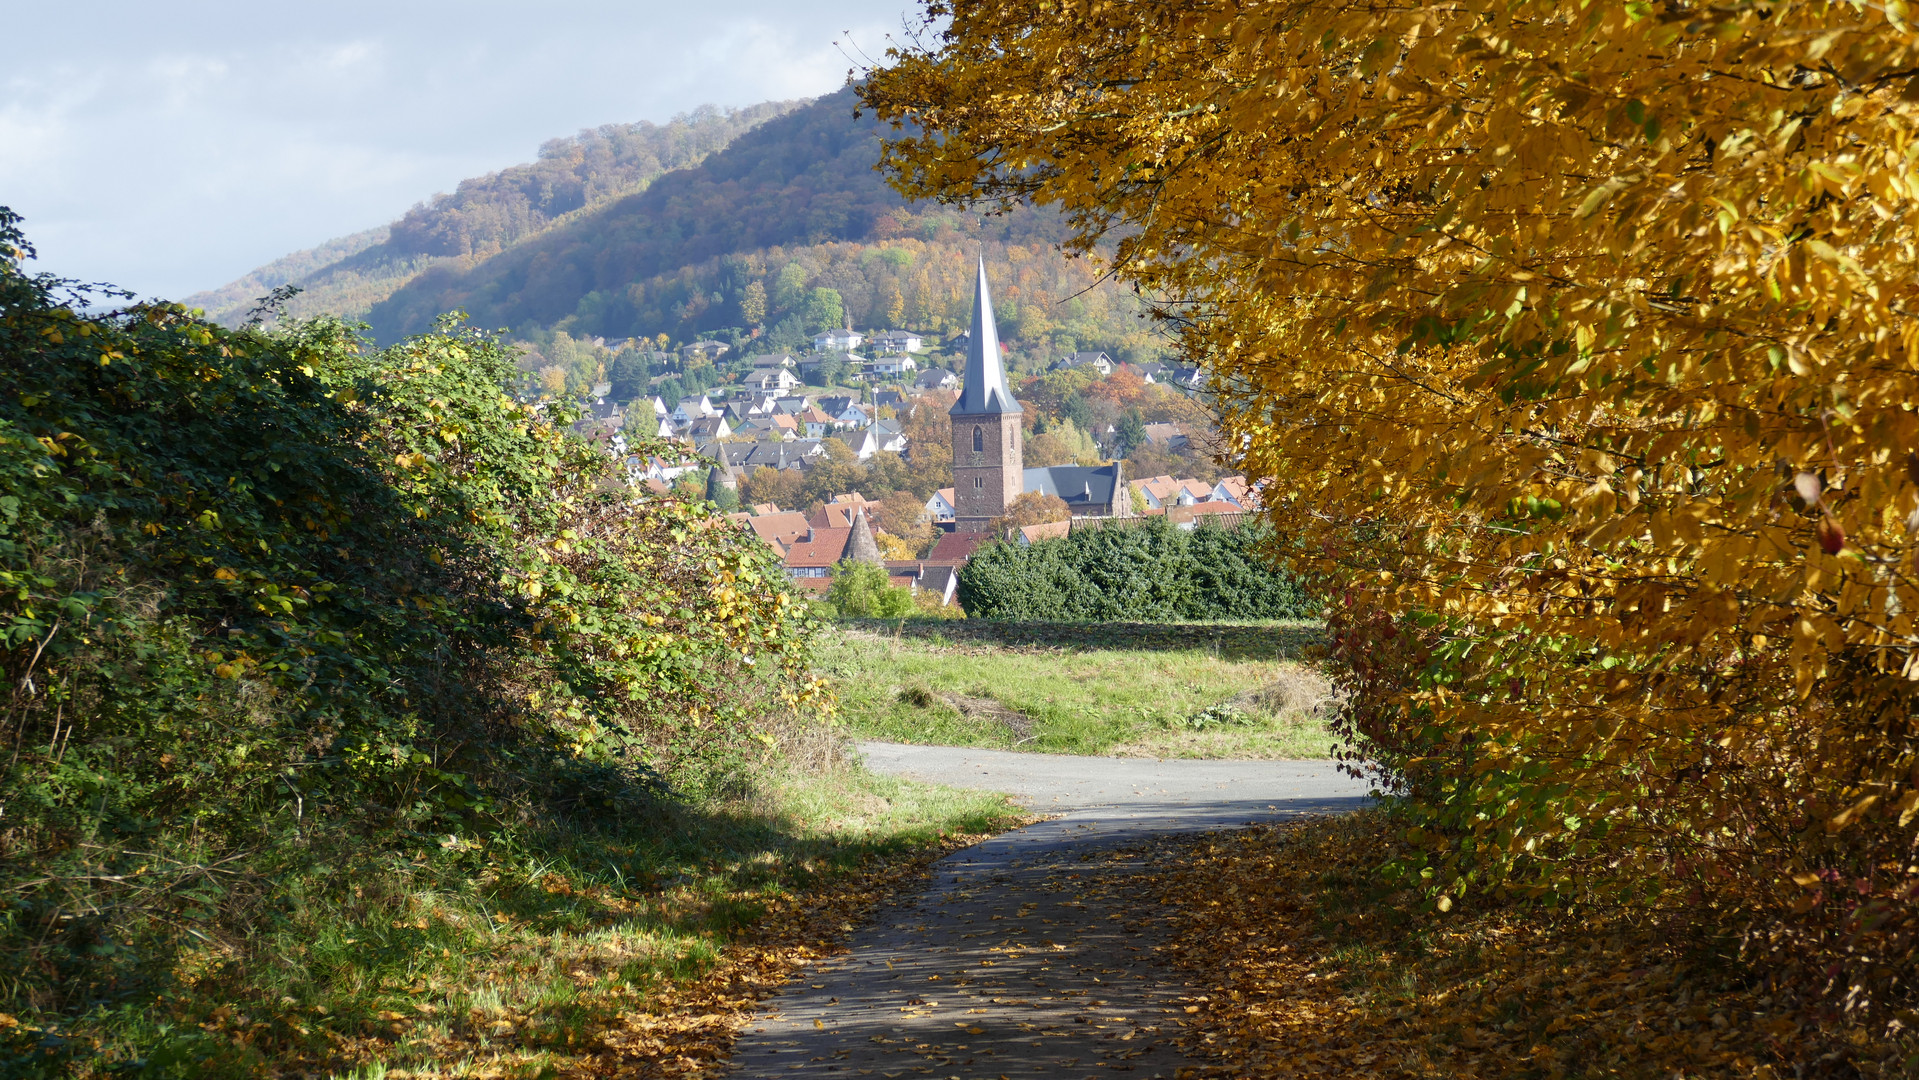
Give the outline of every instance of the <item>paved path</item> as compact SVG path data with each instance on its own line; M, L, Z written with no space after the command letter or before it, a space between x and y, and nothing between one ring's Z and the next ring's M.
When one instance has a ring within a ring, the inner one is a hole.
M872 770L954 785L1012 792L1031 808L1060 816L995 838L940 861L929 890L909 903L881 911L849 941L850 953L821 963L774 1000L736 1043L733 1077L856 1077L902 1078L1173 1077L1192 1063L1172 1043L1181 995L1197 991L1155 959L1163 928L1150 897L1116 898L1102 885L1141 868L1137 858L1113 850L1150 835L1222 828L1299 813L1349 810L1363 804L1366 786L1338 775L1329 763L1168 761L1057 756L866 742L860 748Z

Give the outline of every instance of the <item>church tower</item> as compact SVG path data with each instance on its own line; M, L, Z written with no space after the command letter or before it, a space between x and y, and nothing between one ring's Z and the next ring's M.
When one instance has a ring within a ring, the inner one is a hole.
M966 363L960 395L951 409L956 528L959 532L984 531L990 519L1000 516L1023 489L1023 444L1021 422L1022 409L1007 386L982 255L979 266Z

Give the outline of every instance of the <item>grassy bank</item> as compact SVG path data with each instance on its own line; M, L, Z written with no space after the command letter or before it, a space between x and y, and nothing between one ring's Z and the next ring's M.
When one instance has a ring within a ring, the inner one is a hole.
M891 887L908 882L939 853L1017 820L1001 798L883 778L835 766L767 775L757 793L697 804L661 805L656 820L620 831L507 835L446 843L435 856L366 858L349 851L315 852L313 861L275 879L225 880L223 888L252 893L236 932L210 936L179 952L139 995L99 1003L82 1017L0 1016L0 1076L264 1076L508 1077L666 1074L695 1068L722 1055L738 1018L794 964L830 945Z
M1331 742L1322 718L1331 690L1312 667L1294 658L1312 641L1313 627L1300 625L1251 626L1211 624L1004 624L969 620L939 624L849 626L825 637L819 650L819 668L833 679L850 730L858 737L912 743L985 747L1054 753L1167 757L1293 759L1326 757Z

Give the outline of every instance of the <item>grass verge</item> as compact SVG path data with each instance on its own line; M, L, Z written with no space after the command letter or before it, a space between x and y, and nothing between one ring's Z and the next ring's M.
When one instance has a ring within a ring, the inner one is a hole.
M724 1057L736 1025L791 969L833 945L890 891L910 885L941 854L1023 820L1002 798L836 769L774 778L759 795L700 807L669 807L641 834L529 834L450 843L435 857L357 861L347 852L262 887L249 932L209 940L175 956L150 996L100 1004L85 1016L49 1023L29 1014L0 1017L0 1076L172 1076L491 1077L658 1076L698 1074Z
M1268 641L1263 655L1193 643L1222 626L1154 626L1153 631L1173 635L1151 649L1122 634L1132 647L1063 646L1031 643L1023 630L1010 640L847 629L821 636L818 667L833 678L849 728L857 737L907 743L986 747L1052 753L1165 757L1298 759L1327 757L1331 741L1322 717L1331 689L1310 665L1284 657L1285 644Z
M1851 1027L1840 1017L1806 1015L1767 995L1762 977L1700 939L1665 926L1591 912L1577 918L1502 906L1434 913L1409 893L1382 888L1372 873L1392 847L1389 819L1373 811L1166 841L1157 848L1153 874L1132 884L1159 895L1175 927L1170 955L1211 989L1189 999L1188 1049L1211 1063L1205 1076L1388 1078L1493 1077L1586 1078L1910 1076L1919 1071L1918 1047Z

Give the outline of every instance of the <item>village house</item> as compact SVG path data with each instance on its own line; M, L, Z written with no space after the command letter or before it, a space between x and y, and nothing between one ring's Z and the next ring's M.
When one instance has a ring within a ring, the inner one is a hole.
M907 331L884 331L871 338L871 346L875 352L887 354L916 353L923 349L923 340L920 335Z
M1184 449L1190 445L1189 437L1178 423L1148 423L1143 426L1144 433L1149 443L1170 450Z
M862 367L863 374L870 378L899 377L908 372L915 371L918 366L910 356L890 356L868 361Z
M1056 370L1070 370L1085 367L1095 371L1102 377L1110 375L1117 366L1110 356L1102 351L1075 352L1054 365Z
M686 425L697 419L708 417L719 417L720 411L704 393L683 398L669 415L676 425Z
M813 439L823 438L834 430L835 425L834 418L816 406L809 406L795 418L804 428L806 436Z
M876 421L864 431L875 439L877 451L906 455L908 448L908 439L898 421L893 419L882 419Z
M914 389L922 391L942 389L948 389L958 384L958 377L952 371L936 368L921 371L914 381Z
M755 370L743 378L740 385L745 389L756 394L775 395L782 391L801 386L801 380L788 369L780 367L771 367Z
M936 491L926 502L922 519L934 523L945 523L954 521L957 513L953 503L954 488L943 488Z
M1236 475L1221 478L1213 489L1212 500L1227 502L1248 511L1258 510L1260 506L1257 488L1250 486L1244 476Z
M796 584L813 592L824 592L829 585L833 568L843 561L865 562L881 567L885 566L866 515L857 511L849 515L850 526L843 528L811 528L807 534L792 541L787 546L785 560L789 576Z
M747 364L750 369L757 370L773 368L791 371L797 369L799 360L789 353L774 353L772 354L757 354L747 358Z
M864 335L850 329L832 329L815 336L812 340L813 347L816 351L824 353L849 353L860 346L865 339Z
M731 348L726 343L714 340L700 340L681 346L680 353L683 359L689 361L715 362Z
M1064 538L1071 532L1072 522L1068 521L1044 523L1021 527L1017 534L1017 542L1023 547L1030 547L1033 543L1048 539Z
M1190 505L1212 499L1212 486L1193 479L1178 479L1162 475L1135 481L1131 486L1143 496L1149 509L1162 509L1172 505Z
M788 548L794 541L808 534L812 528L804 515L796 511L780 512L766 508L772 512L762 512L763 508L756 506L754 515L746 517L744 524L784 559Z
M1120 462L1115 461L1103 466L1055 466L1023 470L1023 491L1055 496L1064 501L1074 517L1115 517L1127 515L1131 510Z

